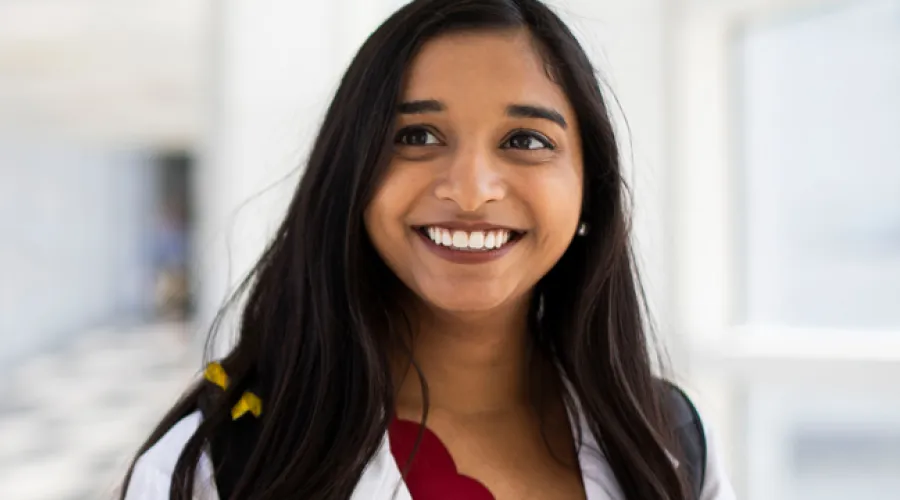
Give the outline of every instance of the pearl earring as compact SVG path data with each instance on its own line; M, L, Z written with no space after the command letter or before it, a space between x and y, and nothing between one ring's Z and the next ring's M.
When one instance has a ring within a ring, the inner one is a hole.
M587 223L585 222L581 222L578 227L577 231L577 235L582 237L586 235L589 231L589 227Z

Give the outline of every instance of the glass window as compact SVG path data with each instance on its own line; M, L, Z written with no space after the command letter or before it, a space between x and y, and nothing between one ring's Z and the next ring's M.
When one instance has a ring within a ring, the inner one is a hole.
M753 25L742 31L737 42L739 116L737 130L741 173L738 183L742 198L736 201L744 220L743 231L744 319L751 324L900 331L900 0L877 0L851 3L835 9L764 24Z

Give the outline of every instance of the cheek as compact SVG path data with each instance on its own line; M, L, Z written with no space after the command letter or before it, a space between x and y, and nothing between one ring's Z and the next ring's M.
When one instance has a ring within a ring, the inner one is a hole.
M580 219L580 206L572 206L572 204L558 202L541 214L536 243L543 272L548 272L564 254L574 239Z
M570 243L580 221L582 206L582 184L580 171L573 170L563 175L541 178L531 185L530 208L536 221L540 240L543 246L552 248L561 253Z
M391 255L397 252L396 245L392 245L396 240L399 225L397 221L400 216L396 204L396 198L390 195L390 191L380 189L369 205L365 213L365 227L375 248L384 259L389 260Z
M405 222L415 203L417 188L408 176L391 168L388 174L376 192L365 212L364 219L366 229L373 244L378 252L389 264L403 258L403 254L407 251L403 239L407 229Z

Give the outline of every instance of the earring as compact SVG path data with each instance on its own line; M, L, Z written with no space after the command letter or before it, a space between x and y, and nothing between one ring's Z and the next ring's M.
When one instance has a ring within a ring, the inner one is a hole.
M577 231L577 235L582 237L584 236L588 233L589 229L589 225L585 222L581 222L578 227Z

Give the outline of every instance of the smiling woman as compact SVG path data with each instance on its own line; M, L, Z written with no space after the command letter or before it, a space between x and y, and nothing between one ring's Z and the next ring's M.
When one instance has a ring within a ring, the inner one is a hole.
M384 177L365 213L366 228L378 253L404 285L432 308L460 313L490 311L495 318L508 313L511 318L528 309L534 284L562 257L577 230L582 204L583 165L577 118L563 90L548 77L543 56L538 53L531 33L514 28L488 32L459 32L442 35L426 43L411 64L398 108L393 148Z
M172 410L140 451L122 495L129 500L175 498L268 499L542 499L727 500L734 497L694 410L682 393L652 373L638 277L633 266L616 140L599 87L587 57L560 19L537 0L415 0L388 19L366 42L346 73L317 139L305 173L282 226L247 283L250 289L237 345Z

